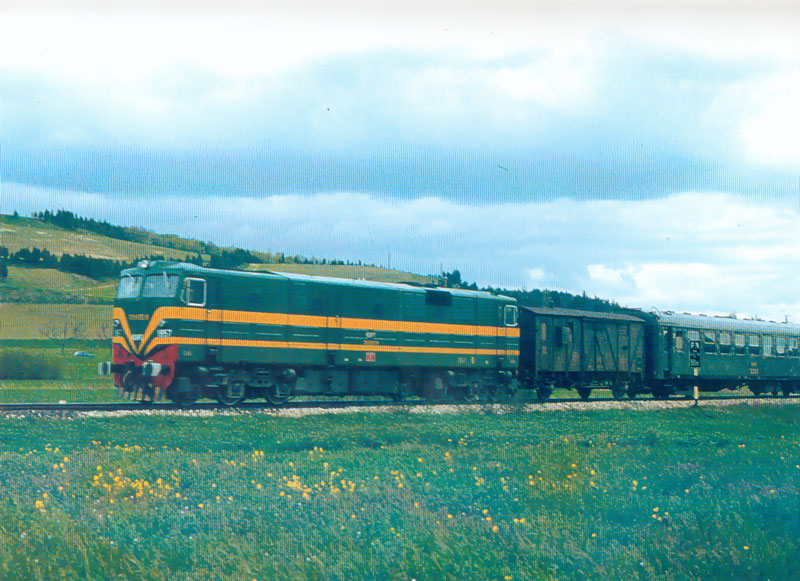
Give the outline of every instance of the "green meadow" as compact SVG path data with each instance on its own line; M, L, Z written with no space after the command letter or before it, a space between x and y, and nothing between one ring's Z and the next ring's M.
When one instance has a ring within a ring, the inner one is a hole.
M268 579L605 579L795 578L800 566L800 416L796 406L742 407L692 408L672 411L433 415L407 413L338 415L291 418L257 414L206 417L199 414L118 417L6 418L0 422L0 576L27 579L78 578L196 579L205 578Z

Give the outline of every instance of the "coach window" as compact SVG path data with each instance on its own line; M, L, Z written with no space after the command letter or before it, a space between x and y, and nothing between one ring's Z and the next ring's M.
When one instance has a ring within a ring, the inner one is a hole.
M704 353L716 353L716 343L715 332L706 330L707 331L703 331L703 347Z
M754 355L760 355L760 336L756 335L748 335L748 350L749 354Z
M785 337L776 337L775 344L775 349L776 355L785 355Z
M189 306L205 306L206 302L206 281L202 279L188 278L184 280L183 288L180 299Z
M674 346L676 352L683 352L684 348L684 330L676 329L674 333Z
M765 335L762 340L763 354L765 356L772 356L772 336Z
M506 305L505 308L505 326L517 326L517 322L518 312L517 307L513 305Z
M789 338L787 341L787 347L786 351L789 356L796 356L800 355L800 351L798 348L798 338Z
M540 329L540 339L543 343L547 341L547 326L546 322L541 322Z
M745 336L742 334L735 334L734 338L735 354L745 354Z
M720 353L727 354L731 352L731 334L727 332L720 332L719 337L719 345Z

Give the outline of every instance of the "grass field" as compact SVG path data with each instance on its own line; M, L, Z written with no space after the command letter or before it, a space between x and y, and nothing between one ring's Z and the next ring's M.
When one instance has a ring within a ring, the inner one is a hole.
M50 328L57 328L67 324L81 323L85 331L83 338L94 338L100 334L103 326L110 324L112 308L111 304L72 304L50 303L43 304L27 303L0 303L0 340L40 340L45 338L41 331Z
M449 416L385 415L321 416L292 419L258 415L219 417L174 416L62 420L38 418L0 420L0 576L58 578L419 579L605 579L792 578L800 568L800 436L797 409L737 407L632 413L608 412Z
M0 282L0 294L6 302L11 300L24 303L111 303L114 297L118 281L117 279L96 280L75 274L62 272L54 269L26 268L15 266L8 266L8 276Z

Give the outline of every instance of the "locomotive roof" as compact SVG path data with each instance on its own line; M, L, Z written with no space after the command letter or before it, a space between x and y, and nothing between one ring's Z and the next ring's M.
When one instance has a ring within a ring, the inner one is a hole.
M574 309L520 306L520 308L540 315L546 315L608 320L626 321L633 322L644 323L642 319L629 315L613 313L578 310Z
M714 316L698 315L683 313L660 312L656 311L652 313L662 324L680 327L716 330L800 335L800 325L788 323L781 323L766 321Z
M334 285L378 289L390 289L411 292L423 293L430 290L448 292L454 296L471 297L486 299L495 299L501 301L514 301L514 299L503 295L497 295L484 291L448 288L435 286L423 286L406 283L381 282L359 279L352 279L271 271L264 271L260 272L237 270L217 269L199 266L194 264L164 261L153 261L146 267L136 267L123 270L121 274L144 274L148 272L173 271L180 271L200 275L216 275L223 274L232 276L254 278L281 278L291 280L309 282L321 282Z

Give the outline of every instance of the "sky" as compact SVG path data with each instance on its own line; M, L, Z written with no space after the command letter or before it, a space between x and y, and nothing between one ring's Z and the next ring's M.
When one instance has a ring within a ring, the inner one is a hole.
M426 274L459 269L465 280L510 288L548 288L603 297L629 306L800 321L800 34L800 8L789 2L444 2L333 2L2 3L0 9L0 212L66 208L85 216L257 250L364 261Z

